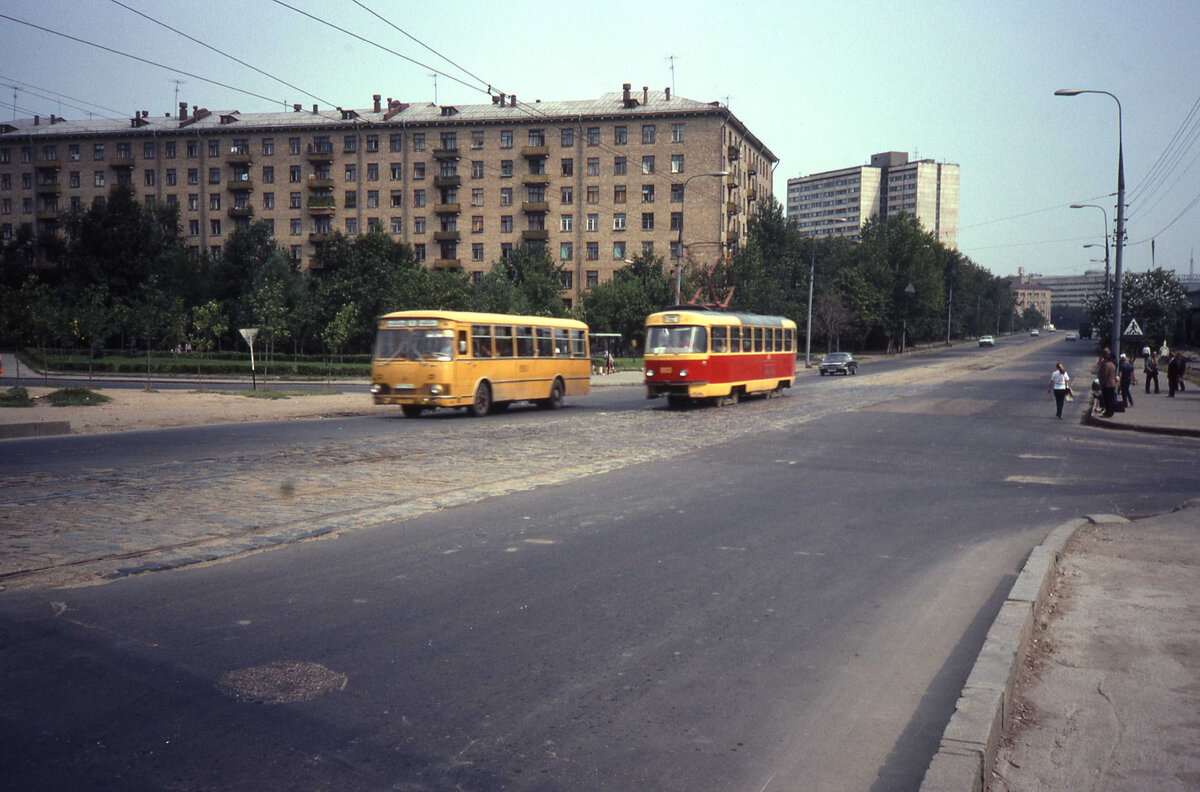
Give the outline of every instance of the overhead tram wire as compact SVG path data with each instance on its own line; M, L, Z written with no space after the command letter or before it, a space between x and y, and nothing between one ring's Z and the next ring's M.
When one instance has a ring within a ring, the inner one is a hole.
M1196 116L1200 108L1200 98L1199 96L1182 123L1146 175L1133 189L1129 191L1130 203L1144 189L1148 188L1153 180L1160 180L1165 177L1160 174L1160 169L1165 170L1168 158L1179 159L1172 151L1190 124L1192 130L1186 134L1193 139L1184 150L1184 152L1194 144L1197 132L1200 127L1200 117Z
M96 112L69 103L75 102L95 107L118 116L122 115L122 111L111 108L89 101L80 99L13 78L0 75L0 81L6 81L28 94L50 101L57 101L81 112L96 116ZM52 96L41 96L35 91L41 91ZM62 100L70 100L68 103Z
M0 13L0 19L4 19L82 44L153 66L184 75L189 77L278 105L287 104L283 99L270 97L237 87L190 72L153 61L64 33Z
M334 107L336 103L318 96L283 79L256 67L218 48L196 38L178 29L127 5L119 0L109 0L114 4L119 6L151 22L175 33L213 52L237 63L259 74L282 84L322 103Z

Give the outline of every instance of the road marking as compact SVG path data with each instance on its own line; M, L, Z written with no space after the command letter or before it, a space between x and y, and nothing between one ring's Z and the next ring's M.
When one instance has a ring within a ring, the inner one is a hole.
M1017 476L1009 476L1004 479L1005 482L1016 483L1031 484L1055 485L1063 483L1062 479L1047 477L1015 475Z
M1058 455L1027 454L1026 454L1020 454L1017 458L1026 459L1046 459L1059 460L1064 458Z

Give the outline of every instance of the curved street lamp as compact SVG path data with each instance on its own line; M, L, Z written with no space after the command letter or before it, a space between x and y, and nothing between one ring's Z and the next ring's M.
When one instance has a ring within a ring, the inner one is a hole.
M1123 156L1122 109L1119 99L1109 91L1078 89L1060 89L1055 91L1055 96L1074 96L1085 93L1105 94L1116 102L1118 111L1118 169L1115 252L1115 265L1113 287L1113 317L1110 348L1115 356L1120 352L1122 296L1122 270L1124 238L1124 213L1125 205L1124 198L1125 186L1123 166Z
M681 305L681 282L683 247L684 205L687 193L687 183L696 178L707 177L722 178L729 175L729 171L714 172L695 174L684 180L682 194L680 202L680 220L678 232L675 271L675 305Z
M1096 208L1102 211L1104 218L1105 240L1105 286L1106 293L1110 287L1109 241L1107 213L1103 206L1092 204L1071 204L1070 208L1074 209L1085 208ZM1099 245L1085 245L1085 247L1097 246Z

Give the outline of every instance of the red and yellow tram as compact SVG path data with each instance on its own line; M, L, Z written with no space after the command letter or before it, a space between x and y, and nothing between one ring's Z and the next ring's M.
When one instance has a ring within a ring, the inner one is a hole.
M693 399L738 400L743 396L755 393L781 395L784 388L790 387L795 376L797 331L795 322L783 317L711 310L700 306L680 306L647 316L644 355L647 398L666 396L671 406L683 406Z

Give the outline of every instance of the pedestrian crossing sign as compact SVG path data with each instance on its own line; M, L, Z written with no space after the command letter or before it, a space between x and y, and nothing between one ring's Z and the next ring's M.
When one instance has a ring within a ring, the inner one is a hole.
M1123 335L1128 336L1142 336L1143 333L1136 319L1131 319L1128 325L1125 329Z

